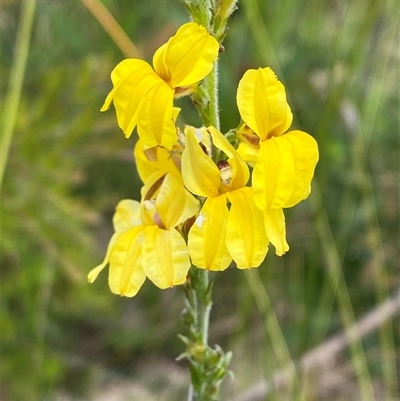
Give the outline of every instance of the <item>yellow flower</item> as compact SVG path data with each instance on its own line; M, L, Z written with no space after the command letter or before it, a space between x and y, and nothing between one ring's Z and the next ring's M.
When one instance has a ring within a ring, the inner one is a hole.
M109 264L109 283L111 292L130 297L136 295L147 276L156 286L163 289L184 283L190 266L190 261L186 244L181 234L176 228L181 224L198 213L199 203L184 187L182 181L173 174L157 171L148 178L142 190L142 203L131 200L122 200L118 205L113 219L115 232L110 241L105 259L102 263L91 271L88 276L89 282L93 282L101 271Z
M271 242L275 245L277 254L280 255L289 249L286 242L284 214L282 209L294 206L302 200L307 198L311 189L311 182L318 159L318 147L316 142L309 134L297 130L291 131L282 136L292 123L292 114L286 99L285 88L270 68L254 70L248 70L240 81L237 93L237 101L240 114L246 125L239 130L239 136L242 141L238 149L239 154L254 165L252 176L252 183L254 194L254 200L258 208L264 212L266 231Z
M182 155L182 174L185 185L191 192L206 199L199 215L188 233L188 248L193 264L198 267L210 270L223 270L227 268L233 259L239 268L258 267L264 259L268 249L268 239L265 232L262 213L256 206L253 200L252 188L245 186L249 178L249 171L246 164L225 137L213 127L206 129L197 130L186 127L185 148ZM215 164L207 153L207 142L210 134L215 150L220 152L220 159Z
M165 44L158 49L153 58L154 71L146 61L138 59L127 59L118 64L112 72L111 77L113 88L107 97L101 111L107 110L112 101L116 110L118 123L126 137L130 137L136 125L139 136L149 148L158 145L171 149L177 140L175 121L179 109L173 109L173 99L192 92L194 86L212 70L214 61L218 58L219 44L203 27L193 22L189 22L180 27L175 35Z

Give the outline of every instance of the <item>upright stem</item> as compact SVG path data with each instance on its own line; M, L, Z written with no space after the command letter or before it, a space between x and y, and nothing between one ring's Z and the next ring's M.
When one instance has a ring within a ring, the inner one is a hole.
M197 326L201 341L205 345L207 345L208 337L209 318L212 304L211 297L211 288L209 288L209 279L207 271L198 269L193 267L190 273L190 277L192 285L191 289L196 300L197 309ZM204 80L203 85L203 95L206 101L205 106L201 112L203 124L207 126L211 125L220 130L219 104L218 91L218 62L215 62L214 68ZM210 6L209 1L202 0L201 5L203 9L201 22L209 29L210 16Z
M195 301L195 326L197 326L197 332L198 340L203 347L208 347L208 337L209 321L212 304L212 292L209 286L209 279L208 272L197 268L193 266L190 271L191 286L192 296ZM218 74L217 61L211 73L204 79L204 92L205 96L208 101L207 106L204 111L203 122L206 125L212 125L219 130L219 123ZM200 391L194 391L192 383L189 392L189 401L205 401L213 398L208 398L206 386L202 382Z
M208 337L209 321L212 303L212 283L209 278L209 272L192 266L189 273L189 280L185 287L186 293L186 308L184 312L184 320L189 330L188 337L180 336L187 346L187 350L182 356L187 358L189 362L192 384L189 390L188 401L219 401L219 390L221 382L227 372L227 367L231 358L231 353L224 354L221 348L217 346L211 348L208 344ZM213 69L198 87L198 92L192 95L192 100L200 114L204 127L212 126L219 130L220 126L218 90L218 65L216 61ZM213 1L207 0L183 0L188 7L194 20L198 23L206 27L210 34L216 36L212 20ZM215 158L215 153L212 148L210 157Z
M185 321L189 329L189 337L182 337L188 347L187 351L184 355L189 359L192 384L189 390L188 401L215 401L219 399L219 390L222 379L226 375L231 353L224 354L218 346L213 349L208 344L208 337L209 321L212 304L212 284L209 279L209 272L192 266L189 273L190 281L186 287L187 307L185 311ZM216 62L214 68L204 80L193 100L201 116L205 126L213 126L220 130L218 87L218 66ZM203 24L210 30L209 19L204 18ZM215 155L212 149L211 157Z

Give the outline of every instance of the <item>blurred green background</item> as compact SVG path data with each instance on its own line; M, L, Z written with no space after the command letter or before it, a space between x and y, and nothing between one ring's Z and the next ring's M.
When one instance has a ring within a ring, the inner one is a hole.
M294 125L316 137L321 151L311 197L286 213L290 252L279 259L271 250L261 268L245 272L232 268L216 276L209 341L235 353L231 366L236 379L226 378L222 400L296 400L302 390L307 400L399 400L400 333L397 301L389 319L379 323L380 312L373 314L381 303L398 293L399 281L399 8L396 0L290 0L282 1L242 0L231 19L220 62L220 105L223 132L237 126L239 119L235 98L238 81L246 69L271 66L285 84L295 117ZM134 299L116 297L109 290L104 272L92 286L87 283L86 274L102 260L112 231L111 219L115 205L122 198L139 199L140 186L132 155L135 138L126 140L117 125L114 111L98 112L110 88L110 70L125 57L83 1L37 0L20 102L13 106L17 113L3 184L2 207L1 399L8 401L30 400L167 401L185 400L189 379L185 363L174 360L184 348L176 334L183 331L180 315L184 300L182 288L160 291L148 281ZM183 5L177 0L101 0L147 60L189 18ZM312 370L299 369L293 388L281 385L266 394L259 385L290 363L299 361L306 354L370 313L374 329L335 354L323 349L323 362ZM21 53L16 36L23 22L23 1L1 1L1 66L2 122L11 116L5 108L16 56ZM178 101L183 110L179 123L200 124L188 98Z

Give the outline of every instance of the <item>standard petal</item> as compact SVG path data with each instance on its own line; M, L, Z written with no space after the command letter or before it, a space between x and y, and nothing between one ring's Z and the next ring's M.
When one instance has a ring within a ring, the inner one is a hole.
M119 202L117 206L113 217L113 221L114 231L117 232L123 231L127 229L141 224L140 211L140 203L134 200L128 199L124 199Z
M295 170L294 187L290 197L286 202L284 206L286 208L291 207L303 200L307 198L311 190L311 181L313 177L315 168L319 158L318 146L317 143L313 137L306 133L301 131L291 131L279 138L279 141L285 141L291 145L294 159Z
M139 290L145 280L146 276L142 268L141 259L142 244L144 235L144 227L140 226L129 229L121 233L114 245L110 257L109 285L112 292L122 296L133 297Z
M199 268L216 271L224 270L230 265L232 258L229 253L226 246L226 226L229 212L226 204L227 200L225 194L214 198L208 198L203 206L199 215L189 232L188 239L188 249L193 265Z
M289 250L289 246L286 240L286 234L285 217L282 209L275 210L270 210L264 211L264 220L266 233L268 237L270 242L274 245L277 255L281 256Z
M109 262L111 253L116 241L121 233L114 233L110 240L107 250L106 255L102 263L90 271L88 275L88 279L89 283L93 283L96 279L99 274L106 266Z
M220 173L218 168L214 163L209 156L205 154L198 142L192 131L188 130L186 135L185 144L185 148L182 155L181 165L182 167L182 174L185 185L189 191L199 196L210 197L214 197L218 196L218 189L220 185Z
M149 64L142 60L136 59L126 59L117 65L111 73L111 77L114 87L107 97L101 111L107 110L112 101L116 110L118 124L125 134L126 138L130 136L137 123L137 116L143 101L149 91L156 85L163 81L153 70Z
M260 210L275 209L280 209L284 207L290 198L295 186L295 179L296 171L292 149L290 142L283 140L285 136L275 137L260 143L259 158L254 168L252 178L252 183L254 191L254 200L257 206Z
M208 129L213 141L213 143L217 148L221 150L227 155L229 159L229 163L232 168L232 177L230 185L228 190L231 191L245 186L249 179L250 175L248 167L245 162L234 148L229 142L224 135L215 128L211 126Z
M166 70L170 71L171 79L171 87L175 88L189 86L198 82L204 78L211 71L219 53L219 42L209 34L205 28L193 22L189 22L180 27L177 32L168 42L167 46L160 51L154 60L156 72L164 78Z
M163 289L184 283L190 266L190 262L186 244L180 234L174 229L168 230L164 230L154 226L146 227L146 235L144 241L142 254L143 268L148 278L158 287Z
M137 119L137 128L139 136L147 147L153 147L159 145L171 150L178 139L174 120L173 101L174 91L164 81L160 80L160 82L151 89L143 100Z
M254 70L247 70L239 83L237 94L237 102L240 114L242 118L251 129L259 136L261 140L265 140L270 132L274 130L274 135L279 135L283 133L277 131L277 126L282 128L290 126L291 121L289 121L288 106L286 99L285 89L282 83L278 81L273 71L269 68Z
M227 196L231 203L227 225L227 234L226 245L238 268L245 268L258 267L263 261L268 251L268 239L265 230L262 212L254 205L252 190L249 186L232 192L228 192Z
M197 214L200 208L199 201L185 189L182 182L178 180L171 174L167 174L160 188L156 201L156 209L160 216L162 221L167 229L175 227Z

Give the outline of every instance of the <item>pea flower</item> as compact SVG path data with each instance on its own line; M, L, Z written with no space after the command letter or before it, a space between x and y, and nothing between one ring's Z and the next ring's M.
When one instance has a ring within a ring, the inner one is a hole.
M187 189L198 196L206 198L201 210L189 232L188 239L188 250L193 263L197 267L210 270L225 270L234 259L239 268L257 267L263 261L268 250L268 239L266 235L263 219L263 214L254 204L252 188L246 186L250 176L248 167L227 139L214 127L205 128L198 130L186 127L185 148L182 154L182 176ZM216 164L209 156L210 147L208 138L211 134L214 150L220 153Z
M190 261L186 243L177 227L185 221L198 213L199 203L183 186L182 178L178 179L176 175L160 170L149 176L142 190L142 202L126 199L118 203L113 219L115 232L110 241L104 261L90 272L88 276L89 282L93 282L101 271L109 264L109 285L112 292L121 295L131 297L137 293L145 280L146 276L158 287L163 289L184 283L190 266Z
M198 82L205 78L212 69L214 63L218 56L219 46L218 41L208 33L205 28L191 21L181 26L173 37L158 49L153 58L154 69L145 61L138 59L127 59L118 64L111 73L113 87L100 111L107 111L112 101L115 106L118 124L128 139L136 126L139 135L148 147L160 145L170 149L176 143L177 137L175 122L179 109L173 109L173 99L193 92Z
M237 102L240 114L245 124L238 131L238 135L242 142L239 146L238 153L253 165L252 181L254 201L258 208L263 211L266 224L266 232L271 242L275 245L277 254L281 255L289 249L286 239L283 209L294 206L302 200L307 198L311 190L311 182L318 159L318 147L316 141L307 133L297 130L284 133L291 125L293 117L289 106L286 100L285 88L270 68L246 71L239 84L237 94Z

